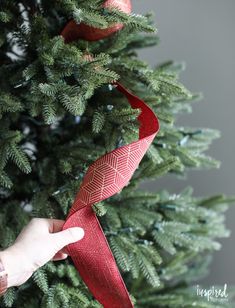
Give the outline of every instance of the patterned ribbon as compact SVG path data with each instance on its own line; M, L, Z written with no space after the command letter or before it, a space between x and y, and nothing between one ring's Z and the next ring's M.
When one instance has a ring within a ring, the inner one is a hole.
M92 205L110 197L119 192L127 185L157 133L159 129L159 123L157 118L151 109L139 98L131 93L119 83L116 83L116 89L126 96L132 108L141 110L138 120L140 125L139 130L139 139L132 143L116 149L102 156L89 166L66 221L64 225L63 229L74 227L82 227L86 233L82 240L67 247L69 253L80 275L96 299L102 304L104 308L129 308L134 307L132 303L124 282L116 264L114 257L98 220L92 208Z

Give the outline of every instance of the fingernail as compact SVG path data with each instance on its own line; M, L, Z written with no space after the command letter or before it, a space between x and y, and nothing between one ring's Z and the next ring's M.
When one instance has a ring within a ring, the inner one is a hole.
M70 228L70 231L72 235L76 241L81 240L84 236L84 229L79 227L73 227L75 228Z

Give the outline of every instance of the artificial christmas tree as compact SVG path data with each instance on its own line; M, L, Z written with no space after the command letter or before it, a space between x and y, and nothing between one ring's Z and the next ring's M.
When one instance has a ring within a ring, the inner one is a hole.
M0 139L0 181L1 185L0 232L0 248L8 247L31 217L51 217L65 219L92 163L107 153L124 148L137 140L140 132L141 138L141 110L130 108L130 96L148 104L159 118L161 128L135 173L126 187L119 193L91 206L98 218L135 307L215 307L210 303L200 299L190 286L199 278L205 274L212 251L221 248L216 238L227 236L228 232L224 225L224 211L232 200L221 195L205 198L193 198L191 189L187 188L179 195L170 195L165 191L153 193L139 191L138 186L141 181L160 177L168 173L183 174L186 168L218 167L218 162L203 154L213 139L218 137L218 132L210 129L176 127L175 118L178 113L191 111L190 102L198 98L177 81L181 66L172 62L161 64L152 69L137 57L136 49L157 44L156 36L141 33L155 31L150 16L142 17L116 7L104 8L104 1L98 0L23 1L3 0L0 5L0 21L2 30L0 34ZM1 307L102 307L97 298L96 290L89 290L71 261L49 263L34 274L33 278L17 289L10 289L1 300ZM114 24L119 25L118 29L89 43L83 36L67 36L65 29L71 22L86 25L93 28L111 29ZM113 86L119 79L124 86L121 93ZM153 129L153 118L147 115L146 125ZM92 252L96 243L92 241L86 248L85 252ZM99 280L100 286L111 281L112 276L105 281ZM93 260L84 260L84 271L89 264ZM94 281L98 278L90 272L89 279ZM100 255L100 263L106 258ZM126 302L120 307L129 307ZM78 210L78 223L81 217ZM96 186L100 185L98 176ZM124 89L129 88L132 94Z

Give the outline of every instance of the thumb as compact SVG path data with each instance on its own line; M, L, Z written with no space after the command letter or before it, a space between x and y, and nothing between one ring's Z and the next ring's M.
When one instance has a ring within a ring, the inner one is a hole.
M52 236L54 240L54 242L58 251L69 244L74 243L80 240L84 237L84 231L82 228L78 227L75 227L71 228L52 234Z

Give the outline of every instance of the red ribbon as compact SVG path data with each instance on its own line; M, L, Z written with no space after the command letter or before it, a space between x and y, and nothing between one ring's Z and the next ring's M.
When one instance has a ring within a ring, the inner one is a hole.
M81 227L85 230L85 235L83 239L76 243L72 244L67 247L69 253L80 275L96 299L106 308L129 308L134 307L132 303L124 282L116 264L114 257L98 220L92 208L93 204L108 198L121 191L123 187L127 185L133 174L159 130L159 123L157 118L151 109L139 98L131 93L119 83L116 83L116 89L125 95L133 109L141 109L141 114L137 117L140 124L139 133L139 140L116 149L102 156L89 166L66 221L63 229L74 227Z
M83 39L89 41L97 41L105 38L122 29L124 25L120 23L116 23L105 29L95 28L84 23L77 24L74 20L70 20L66 25L61 34L64 38L66 43L72 40L81 39ZM132 5L130 0L105 0L102 6L104 8L115 8L127 14L130 14L132 9Z

